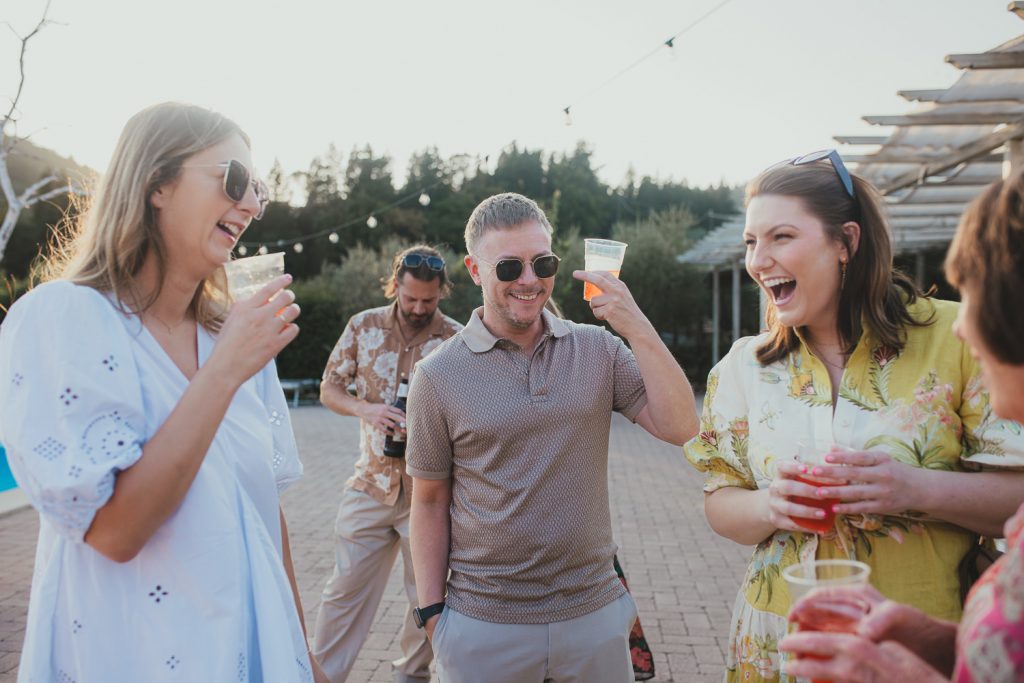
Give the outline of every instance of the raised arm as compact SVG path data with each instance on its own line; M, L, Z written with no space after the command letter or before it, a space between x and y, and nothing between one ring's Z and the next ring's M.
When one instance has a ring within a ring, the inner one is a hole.
M637 416L636 422L657 438L680 446L697 434L699 424L693 391L685 374L650 322L639 309L628 288L621 280L603 272L574 271L573 278L590 282L600 287L603 293L591 300L591 308L597 319L606 321L627 340L636 358L643 379L648 403Z

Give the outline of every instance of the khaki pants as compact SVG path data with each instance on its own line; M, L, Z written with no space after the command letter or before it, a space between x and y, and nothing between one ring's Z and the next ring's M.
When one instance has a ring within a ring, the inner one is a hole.
M579 618L548 624L500 624L473 619L446 607L437 624L433 636L440 683L632 683L634 676L628 644L629 633L638 613L630 595L626 594L601 608Z
M335 525L335 569L323 591L314 631L313 653L332 683L344 683L368 635L397 554L401 549L405 589L409 600L400 640L403 656L394 662L395 680L401 683L429 680L432 652L423 630L416 628L411 611L417 602L409 540L409 495L403 491L394 507L379 503L367 494L345 486Z

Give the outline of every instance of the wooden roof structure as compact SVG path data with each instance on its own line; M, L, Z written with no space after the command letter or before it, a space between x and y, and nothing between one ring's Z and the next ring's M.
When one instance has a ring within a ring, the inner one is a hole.
M981 54L948 54L944 60L962 71L957 81L947 89L901 90L898 94L913 104L908 111L898 115L864 116L866 123L892 129L888 135L838 135L834 138L841 146L841 155L851 169L877 186L885 198L896 248L900 252L914 252L945 247L951 240L964 207L989 184L1024 162L1024 34ZM742 240L743 216L712 231L678 259L683 262L715 269L730 267L745 254ZM1011 2L1007 9L1024 19L1024 2Z

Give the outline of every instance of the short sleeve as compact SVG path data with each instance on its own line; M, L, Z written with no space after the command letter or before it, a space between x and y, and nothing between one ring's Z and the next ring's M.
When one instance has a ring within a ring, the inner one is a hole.
M719 362L709 374L704 400L699 433L685 444L684 453L692 465L705 474L704 491L709 493L724 487L739 487L752 490L757 488L748 460L749 429L747 403L741 376L744 364L747 360L746 344L750 339L742 339L735 344L728 355Z
M962 428L961 462L966 469L1009 470L1024 470L1024 428L1020 423L998 418L992 410L989 394L982 385L980 367L966 344L962 344L961 366L964 379L959 411Z
M0 440L4 443L14 476L36 510L64 536L75 542L81 542L96 513L112 496L116 474L132 465L141 457L146 425L140 381L123 316L101 293L86 287L59 281L41 285L15 303L0 329Z
M453 454L451 437L441 401L427 373L419 366L413 376L408 396L406 471L410 476L426 479L445 479L451 476L453 464Z
M280 383L275 363L272 359L255 377L257 392L265 407L271 427L273 444L273 469L279 494L303 476L303 466L299 457L298 449L290 419L290 414L286 398Z
M637 416L647 404L647 397L643 378L633 352L626 345L621 339L605 331L601 331L611 339L614 368L613 369L613 410L621 413L631 421L635 421Z
M357 368L357 360L358 346L356 338L356 318L352 317L348 322L330 355L321 380L347 388L355 379Z

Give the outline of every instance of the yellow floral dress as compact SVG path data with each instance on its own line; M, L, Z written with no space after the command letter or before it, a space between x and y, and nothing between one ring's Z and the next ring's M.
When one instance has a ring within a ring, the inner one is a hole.
M798 442L883 451L905 464L939 470L956 471L984 468L1024 468L1024 435L1021 424L995 419L980 383L979 368L968 350L951 331L959 304L923 299L910 306L915 319L933 318L930 326L909 328L905 348L899 353L878 343L866 330L849 360L841 381L834 413L831 398L831 382L825 366L804 345L783 360L762 368L754 354L764 337L740 339L709 375L700 432L685 445L685 454L692 464L706 474L704 492L732 486L753 490L767 487L774 477L777 461L794 458ZM777 642L786 632L790 598L781 570L806 558L852 557L872 565L872 583L887 597L913 605L938 618L957 620L961 613L956 565L977 537L963 528L910 511L897 515L838 516L833 530L823 535L777 531L755 548L733 611L726 681L790 681L781 673Z

